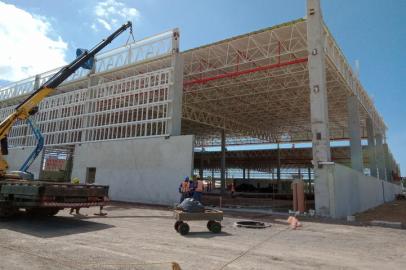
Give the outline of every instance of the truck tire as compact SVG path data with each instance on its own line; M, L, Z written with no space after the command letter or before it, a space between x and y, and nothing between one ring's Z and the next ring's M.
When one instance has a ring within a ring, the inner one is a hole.
M47 216L54 216L58 213L60 209L58 208L47 208Z
M9 218L13 216L18 213L18 209L11 207L0 207L0 219L3 218Z
M47 208L33 207L35 208L30 208L26 209L27 216L28 215L34 217L50 217L55 215L59 212L59 208Z

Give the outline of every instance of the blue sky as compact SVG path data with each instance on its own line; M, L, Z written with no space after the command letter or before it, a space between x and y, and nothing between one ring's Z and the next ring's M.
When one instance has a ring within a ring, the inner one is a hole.
M0 80L11 79L46 68L50 66L55 67L72 59L77 47L91 47L129 17L135 24L134 34L137 39L155 34L178 26L181 31L181 49L184 50L233 36L302 17L305 13L305 0L154 0L146 0L64 1L38 0L24 1L0 1L0 36L3 42L6 36L1 35L23 29L29 24L34 30L25 29L27 33L20 37L12 37L31 54L22 56L21 59L4 59L4 49L13 55L18 48L9 42L9 47L1 48L3 52L0 56L0 75L8 66L3 63L22 63L29 60L36 63L42 59L43 64L38 66L26 66L4 76ZM388 140L395 157L401 164L403 175L406 175L406 127L404 119L406 118L406 62L406 1L398 0L348 0L332 1L322 0L322 4L324 19L351 64L358 58L360 65L360 78L389 127ZM121 45L127 37L123 37L114 44ZM9 32L1 31L7 22ZM1 9L10 17L6 19ZM9 9L10 3L16 9ZM41 32L36 36L33 32L37 31ZM31 14L31 19L24 15ZM27 34L31 39L25 39ZM44 47L49 49L41 51Z

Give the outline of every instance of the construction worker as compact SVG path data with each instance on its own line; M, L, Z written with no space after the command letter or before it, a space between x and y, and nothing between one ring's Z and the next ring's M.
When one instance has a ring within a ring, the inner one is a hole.
M179 188L179 193L181 193L180 203L182 203L184 199L188 198L189 197L190 187L190 183L189 178L187 175L184 180L180 185Z
M235 189L235 180L233 180L233 182L231 184L231 197L233 198L234 197Z
M197 176L196 178L195 187L194 191L193 198L198 201L201 202L201 200L203 189L204 187L203 182L200 178L200 176Z
M71 183L76 185L80 184L80 179L76 177L74 177L71 181ZM80 208L78 207L76 208L71 208L70 210L70 214L73 214L74 211L76 211L76 214L79 215L80 213L79 214Z

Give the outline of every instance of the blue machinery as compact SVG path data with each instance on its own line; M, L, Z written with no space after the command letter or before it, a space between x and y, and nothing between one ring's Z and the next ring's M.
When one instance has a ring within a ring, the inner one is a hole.
M29 118L27 118L26 122L33 132L34 135L37 140L37 144L35 148L24 163L23 164L20 169L20 171L28 173L27 171L32 164L41 152L44 146L44 138L41 133L39 128L36 125L34 121Z

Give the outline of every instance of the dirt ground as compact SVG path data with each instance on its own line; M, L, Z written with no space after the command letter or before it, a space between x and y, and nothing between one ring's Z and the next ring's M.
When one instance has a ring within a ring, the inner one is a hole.
M406 200L398 200L396 201L390 202L364 212L360 214L356 215L356 221L367 222L374 220L380 220L392 222L402 222L403 226L406 227Z
M127 204L116 204L105 208L109 215L105 217L93 216L97 209L86 209L82 212L85 216L70 216L66 210L54 217L46 219L29 219L23 216L10 220L0 222L0 269L146 269L171 269L170 262L177 261L182 269L226 270L267 269L406 269L406 230L348 225L320 222L315 220L303 221L303 227L298 230L291 230L287 225L284 217L251 214L231 215L227 214L223 222L223 232L219 234L208 233L205 222L190 222L191 232L186 237L174 232L172 212L164 208L143 207ZM247 218L268 221L273 225L265 229L246 229L233 227L234 221Z

